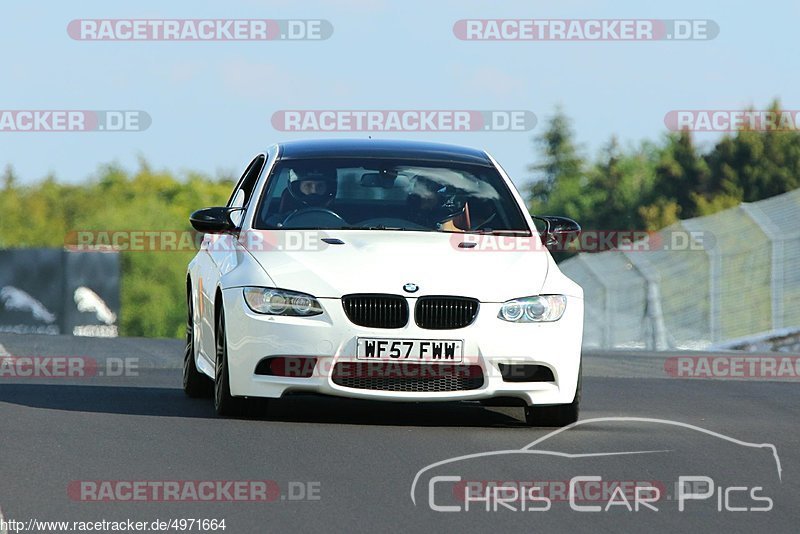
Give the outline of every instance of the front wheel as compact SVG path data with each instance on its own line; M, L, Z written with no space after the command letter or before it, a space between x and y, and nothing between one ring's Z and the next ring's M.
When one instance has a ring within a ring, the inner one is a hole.
M220 310L217 321L216 338L215 378L214 383L214 405L216 413L223 416L235 416L243 414L245 405L245 398L232 396L230 392L229 370L227 352L227 345L225 327L224 311Z
M582 390L582 366L580 367L575 397L572 402L568 404L545 406L529 406L525 408L525 418L526 422L529 426L550 427L562 427L576 422L579 417L579 412Z
M216 336L215 380L213 386L214 407L217 414L223 416L236 416L259 417L268 415L270 404L269 399L263 398L257 398L237 397L230 394L230 375L225 326L224 311L221 310L217 319Z

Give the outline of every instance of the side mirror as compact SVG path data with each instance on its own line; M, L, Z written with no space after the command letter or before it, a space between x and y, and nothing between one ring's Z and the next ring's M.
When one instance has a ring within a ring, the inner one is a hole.
M204 233L223 233L237 230L237 226L231 218L231 214L236 212L243 211L243 208L215 207L211 207L195 211L190 216L191 225L198 231Z
M577 222L569 218L557 216L540 216L542 217L534 217L544 222L546 226L544 232L543 239L545 246L549 248L558 245L563 249L568 242L575 237L579 236L581 232L581 227Z

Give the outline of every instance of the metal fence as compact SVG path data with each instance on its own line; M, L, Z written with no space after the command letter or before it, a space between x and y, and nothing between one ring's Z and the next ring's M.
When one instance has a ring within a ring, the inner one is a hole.
M601 348L698 349L754 335L800 327L800 189L762 201L748 203L708 216L680 221L650 237L649 242L659 244L650 248L637 247L594 253L582 253L561 263L561 270L581 285L585 292L585 321L584 346Z

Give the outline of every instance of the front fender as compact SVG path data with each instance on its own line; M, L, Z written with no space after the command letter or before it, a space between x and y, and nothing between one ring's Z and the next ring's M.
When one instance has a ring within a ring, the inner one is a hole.
M235 265L223 275L219 279L219 288L224 290L230 288L250 286L267 287L276 287L274 282L262 266L255 259L250 253L238 247L235 254Z

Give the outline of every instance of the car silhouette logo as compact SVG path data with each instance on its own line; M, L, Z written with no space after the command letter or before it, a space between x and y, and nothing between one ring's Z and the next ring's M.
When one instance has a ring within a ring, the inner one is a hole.
M416 284L412 283L406 283L403 287L404 291L411 293L415 293L419 288Z

